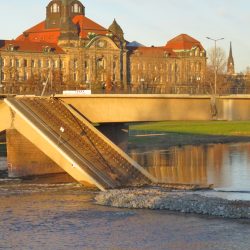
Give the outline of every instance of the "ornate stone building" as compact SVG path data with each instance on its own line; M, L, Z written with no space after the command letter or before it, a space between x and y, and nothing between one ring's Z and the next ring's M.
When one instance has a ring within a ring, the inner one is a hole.
M156 88L158 92L171 92L172 87L184 85L193 85L203 82L205 76L206 60L206 53L200 42L185 34L180 35L168 42L164 47L147 47L126 41L122 29L114 19L108 30L85 16L85 8L81 2L76 0L51 0L46 9L46 20L27 30L14 40L0 41L0 92L11 93L31 93L40 94L45 84L47 89L51 93L58 93L65 89L81 89L90 88L95 91L100 91L105 84L107 89L112 89L116 91L143 91Z

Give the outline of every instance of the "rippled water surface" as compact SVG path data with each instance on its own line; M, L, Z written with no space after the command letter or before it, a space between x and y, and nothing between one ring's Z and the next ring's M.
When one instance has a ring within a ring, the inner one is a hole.
M6 167L6 158L0 158L0 249L39 249L53 250L84 249L108 249L121 250L138 249L149 250L153 249L166 250L250 250L250 220L229 220L204 216L188 215L173 212L140 210L119 209L99 206L94 204L93 200L95 195L94 191L84 190L81 186L74 184L49 185L25 184L19 180L8 180L2 170ZM235 144L233 145L214 145L194 147L175 148L168 150L163 150L144 152L134 151L130 154L160 180L164 182L214 183L216 187L232 189L250 190L249 180L250 176L250 144Z
M209 250L249 249L250 220L227 220L202 216L186 215L163 211L132 210L111 208L98 206L93 203L94 192L87 191L74 184L66 185L31 185L15 183L0 185L0 249L106 249L150 249Z

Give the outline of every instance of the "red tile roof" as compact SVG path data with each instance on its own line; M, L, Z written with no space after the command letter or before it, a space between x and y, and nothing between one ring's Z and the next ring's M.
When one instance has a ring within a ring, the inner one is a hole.
M140 55L147 56L163 56L167 54L169 55L167 56L172 56L174 57L176 55L174 51L165 47L139 47L137 48L133 48L133 53L140 53Z
M200 49L203 49L203 47L199 41L186 34L182 34L174 38L167 42L166 47L166 48L176 50L189 50L193 48L194 47L200 47Z
M5 51L10 47L8 46L12 45L15 47L15 51L22 52L40 53L43 52L45 47L49 47L52 48L53 52L53 53L60 54L64 53L64 51L59 47L55 44L42 42L37 42L35 43L28 40L21 41L13 40L0 40L0 49L1 51Z
M76 24L79 25L80 29L80 37L84 39L85 38L87 38L89 32L95 33L99 35L105 35L110 32L109 31L100 25L96 23L90 19L85 16L81 15L77 16L75 16L72 21Z
M27 30L23 34L16 38L16 40L21 41L25 40L26 39L25 34L27 35L29 40L33 42L43 42L56 43L58 42L58 38L60 34L60 30L59 28L55 29L46 29L45 25L45 21L42 22ZM80 38L87 38L89 32L101 35L106 35L108 32L108 30L93 21L86 17L82 15L78 15L73 18L72 21L79 26L80 33L79 34Z

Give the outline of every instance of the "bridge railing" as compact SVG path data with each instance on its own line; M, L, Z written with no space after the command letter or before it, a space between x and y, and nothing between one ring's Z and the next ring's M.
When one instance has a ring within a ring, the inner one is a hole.
M153 85L147 84L146 86L138 85L130 85L126 88L112 88L111 90L101 89L92 89L92 94L178 94L201 95L212 95L213 91L210 86L183 85L175 85L171 87L164 85ZM35 95L40 96L43 90L43 86L27 85L23 84L15 85L3 85L0 89L0 95ZM235 87L219 88L217 89L217 93L221 95L240 94L250 94L250 87L246 86L233 86ZM50 87L45 91L45 95L49 96L55 94L62 94L64 90L79 90L83 88L77 84L75 85L61 85Z

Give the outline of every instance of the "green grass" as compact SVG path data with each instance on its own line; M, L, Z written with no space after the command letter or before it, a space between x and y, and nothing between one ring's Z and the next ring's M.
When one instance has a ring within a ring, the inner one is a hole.
M130 130L150 131L171 133L188 134L213 135L234 136L250 136L250 121L235 121L231 122L227 121L196 121L198 122L188 121L184 122L184 121L171 121L167 122L160 122L146 123L135 125L130 126Z

